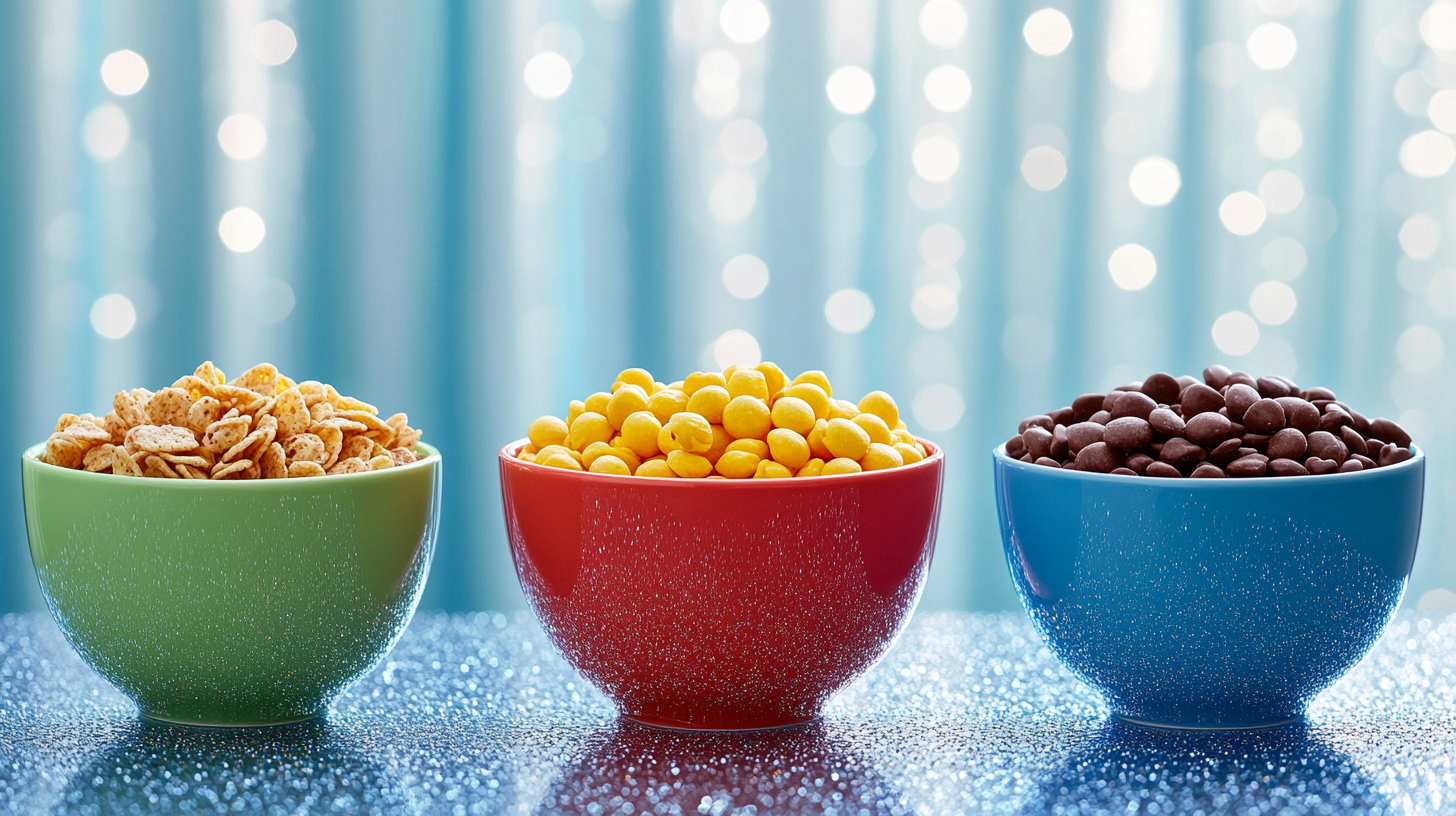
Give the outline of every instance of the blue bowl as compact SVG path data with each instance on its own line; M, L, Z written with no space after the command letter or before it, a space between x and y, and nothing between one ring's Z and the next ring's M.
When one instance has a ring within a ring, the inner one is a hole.
M1000 446L993 453L997 504L1005 553L1015 588L1029 617L1054 654L1076 675L1101 692L1115 715L1138 723L1185 728L1233 728L1277 725L1299 719L1309 701L1354 666L1376 642L1401 600L1415 555L1422 511L1425 459L1420 449L1404 463L1371 471L1292 478L1224 479L1158 479L1060 470L1010 459Z

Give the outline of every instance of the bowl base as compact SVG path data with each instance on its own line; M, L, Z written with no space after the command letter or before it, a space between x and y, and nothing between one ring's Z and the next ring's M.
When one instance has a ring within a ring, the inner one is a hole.
M1169 730L1198 731L1221 731L1266 729L1302 722L1303 716L1286 717L1274 720L1258 722L1208 725L1198 724L1166 723L1137 718L1114 712L1113 718L1140 727Z
M646 726L668 730L699 732L736 732L759 731L792 728L812 722L819 719L819 715L808 717L743 726L735 725L709 725L688 723L666 719L649 717L643 714L621 714L624 719Z
M321 717L326 712L320 712L302 717L275 721L239 722L207 722L191 721L161 716L144 712L139 712L139 716L142 720L168 726L179 726L197 728L233 729L244 728L264 728L290 725L310 721Z

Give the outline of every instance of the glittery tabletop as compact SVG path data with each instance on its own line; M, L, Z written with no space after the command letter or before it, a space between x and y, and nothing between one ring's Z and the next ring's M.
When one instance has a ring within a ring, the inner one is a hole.
M419 615L386 661L337 702L328 717L311 723L247 731L177 728L139 721L134 706L80 662L44 613L0 617L0 814L299 813L879 814L1006 813L1352 813L1456 813L1456 618L1399 617L1367 660L1315 702L1306 725L1224 734L1147 730L1110 721L1098 697L1062 670L1020 614L920 614L883 662L833 702L822 721L788 730L713 735L657 730L617 720L608 702L571 672L527 614Z

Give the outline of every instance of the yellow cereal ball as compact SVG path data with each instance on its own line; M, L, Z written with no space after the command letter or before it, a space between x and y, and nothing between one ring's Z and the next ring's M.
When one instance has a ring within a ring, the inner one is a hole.
M688 398L686 410L702 416L707 419L710 423L721 424L724 409L732 398L725 387L714 384L709 384L698 389Z
M754 474L753 478L792 478L793 472L782 464L778 462L769 460L760 461Z
M771 455L774 460L793 470L797 470L805 465L811 457L809 445L802 435L793 430L786 428L778 428L769 432L767 440Z
M894 428L899 421L899 411L896 402L890 395L883 391L872 391L864 396L857 405L860 411L876 415L882 419L888 428Z
M634 413L649 409L649 401L647 395L640 387L630 384L624 384L612 395L608 403L606 415L613 428L620 429L627 417Z
M585 412L585 402L578 400L572 400L569 404L569 408L566 423L568 428L580 414Z
M667 463L673 472L680 477L687 478L703 478L713 471L713 464L704 456L684 450L678 450L668 454Z
M765 437L772 426L770 409L762 399L747 395L741 395L733 398L724 409L722 425L735 439L750 438L761 439Z
M836 458L826 462L820 474L826 476L858 473L863 470L857 461L847 458Z
M556 417L547 415L538 418L529 424L528 433L530 443L538 449L551 445L561 445L566 441L569 430L567 423Z
M659 454L657 441L658 435L662 427L660 423L652 412L644 410L631 415L623 422L621 437L623 444L638 456L644 459Z
M622 460L611 453L597 457L588 468L591 473L597 473L630 476L632 472L628 465Z
M713 441L711 446L703 455L708 458L710 462L716 463L721 456L733 441L731 437L721 425L715 424L712 425Z
M829 453L836 458L845 458L857 461L864 456L871 443L871 439L867 431L852 420L840 419L828 420L824 437L824 444Z
M533 455L538 452L538 448L535 445L528 443L520 449L519 453Z
M587 398L584 404L584 412L588 412L597 413L605 416L612 394L605 392L596 392Z
M730 479L737 479L750 478L755 474L761 458L750 452L741 450L731 450L725 452L715 464L715 470L720 474Z
M872 443L859 463L865 471L873 471L900 467L904 462L899 452L888 444L880 443Z
M705 477L705 480L726 480L727 477L715 473Z
M776 427L790 429L801 435L806 435L812 431L817 421L812 407L806 402L796 397L785 396L775 401L771 413L772 422Z
M763 362L754 368L765 377L767 388L771 395L783 390L789 382L786 375L779 366L771 362Z
M667 384L655 381L652 388L651 393L655 394L668 388Z
M537 454L537 460L544 463L545 459L558 454L565 455L578 461L582 458L580 453L564 446L556 445L552 445L541 449Z
M902 442L909 445L913 445L917 442L911 433L906 429L893 429L892 434L896 444Z
M591 411L587 411L577 418L570 428L568 443L574 450L583 451L587 446L596 441L607 442L614 436L615 429L611 425L606 416Z
M685 382L686 381L680 380L667 384L667 388L681 391L684 390Z
M653 394L648 401L648 407L661 422L666 424L673 415L687 410L689 399L685 393L671 389L663 389Z
M611 454L616 456L626 464L630 470L634 472L641 463L641 459L635 452L624 446L613 445Z
M766 379L762 373L752 369L741 369L734 372L728 383L728 391L731 397L748 396L755 397L761 400L767 400L771 393L767 386Z
M522 461L531 462L535 462L536 458L535 454L529 453L522 451L517 458Z
M638 468L634 475L641 477L677 478L677 474L671 469L665 459L652 459L643 462Z
M831 402L828 414L828 418L839 418L850 419L859 414L861 412L855 404L846 400L831 400Z
M879 416L871 413L860 413L850 421L862 427L868 434L872 443L876 443L888 445L892 444L894 440L889 427Z
M909 444L902 442L897 442L892 446L900 455L904 464L912 464L925 458L914 445Z
M683 412L675 415L664 425L664 429L671 434L678 448L691 454L701 454L710 449L713 443L713 435L712 426L705 417L689 412Z
M582 466L572 457L557 453L537 462L549 467L580 471L583 470Z
M908 426L902 418L895 424L894 428L897 430L908 430Z
M727 446L726 451L740 451L752 453L757 459L765 459L769 457L769 447L765 441L758 439L747 438L735 440Z
M929 454L926 448L923 443L916 439L914 446L923 458L928 458Z
M726 391L727 382L723 375L717 372L693 372L684 381L683 387L679 389L690 396L694 395L697 391L706 386L715 385L722 388Z
M616 378L617 383L636 385L646 394L652 394L654 379L649 372L641 368L630 368L621 372Z
M809 460L795 475L796 478L801 477L812 477L822 475L823 468L826 464L824 460L816 457Z
M791 384L796 384L810 383L819 387L827 396L832 397L833 390L826 375L822 371L816 370L806 371L795 377Z
M658 448L664 455L670 453L675 450L681 450L680 446L669 429L664 425L658 432L656 443Z
M730 381L732 376L740 367L739 365L735 364L727 367L721 372L721 376L723 377L725 386Z
M594 442L582 451L580 459L582 466L591 471L592 465L597 458L604 455L613 455L613 450L612 446L605 442Z
M824 444L824 439L828 423L823 419L817 419L807 438L813 456L827 461L835 457Z
M831 400L819 386L811 383L798 383L790 386L785 392L785 396L799 399L810 405L814 412L816 419L829 419Z

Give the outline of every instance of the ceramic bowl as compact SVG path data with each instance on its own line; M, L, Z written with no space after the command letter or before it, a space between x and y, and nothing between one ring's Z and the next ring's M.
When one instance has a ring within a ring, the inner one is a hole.
M372 668L387 653L412 617L429 569L438 521L441 462L437 450L420 444L420 462L380 471L315 478L217 482L125 477L66 469L39 462L40 444L22 455L24 504L33 564L45 599L70 644L99 673L135 701L144 716L162 721L206 725L262 725L304 720L322 714L341 691Z
M514 459L522 440L501 449L500 466L506 525L515 566L527 598L555 646L580 673L615 702L624 716L651 725L700 729L750 729L789 725L815 719L828 699L872 666L889 648L916 606L934 548L943 470L943 453L926 442L931 455L922 462L896 469L851 475L797 479L713 481L602 475L551 468Z
M1005 554L1020 602L1049 647L1072 672L1101 692L1115 715L1134 722L1189 728L1258 727L1298 720L1311 699L1354 666L1375 643L1401 600L1415 555L1421 519L1425 460L1420 450L1407 462L1371 471L1303 477L1243 479L1166 479L1108 475L1056 469L1013 460L999 447L993 454L996 496Z

